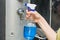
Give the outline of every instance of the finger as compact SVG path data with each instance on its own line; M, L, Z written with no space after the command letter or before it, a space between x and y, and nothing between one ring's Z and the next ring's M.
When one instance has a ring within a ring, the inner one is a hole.
M26 10L26 13L32 13L30 11Z
M26 14L26 19L29 19L31 17L27 15Z
M33 15L37 12L33 11L30 11L26 10L27 15L31 15L31 14Z
M31 13L27 10L26 11L26 15L30 16Z
M33 17L31 16L27 16L26 14L26 19L29 20L33 20Z

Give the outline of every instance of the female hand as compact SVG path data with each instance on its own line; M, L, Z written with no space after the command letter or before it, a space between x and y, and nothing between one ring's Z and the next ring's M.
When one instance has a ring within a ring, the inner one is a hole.
M26 10L27 15L26 13L26 19L33 20L35 22L40 22L38 21L45 19L36 11L30 11Z

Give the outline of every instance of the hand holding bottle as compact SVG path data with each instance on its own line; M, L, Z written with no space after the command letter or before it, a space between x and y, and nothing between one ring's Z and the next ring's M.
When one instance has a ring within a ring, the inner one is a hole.
M30 11L26 10L26 19L31 20L35 21L33 22L38 22L44 20L44 18L36 11Z

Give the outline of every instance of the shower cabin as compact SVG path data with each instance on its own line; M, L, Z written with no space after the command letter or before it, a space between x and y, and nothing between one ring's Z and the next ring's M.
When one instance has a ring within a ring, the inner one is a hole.
M43 1L41 0L6 0L6 40L25 40L23 35L23 31L24 25L25 25L30 21L26 21L24 18L26 14L25 10L26 12L26 7L22 4L27 3L32 3L37 5L36 10L37 11L40 13L41 13L41 14L48 22L50 25L50 14L51 16L50 12L49 7L50 9L49 5L50 7L50 1L48 0ZM40 29L38 24L36 24L38 28L37 27L37 32L36 37L32 40L46 40L46 38L42 30ZM45 6L45 7L44 8L44 6ZM42 36L42 37L41 38L41 36Z
M54 5L56 2L56 1L60 1L58 0L0 0L0 5L1 3L0 10L0 18L1 16L0 21L0 40L25 40L24 36L23 35L23 31L24 25L25 25L29 22L31 21L27 21L24 19L26 14L26 9L27 9L24 5L24 3L32 3L37 5L36 10L37 11L44 17L52 28L53 28L56 32L59 27L56 28L55 26L54 28L55 24L53 24L57 22L54 22L54 18L53 20L54 16L52 15L57 15L52 13L55 13L54 8L55 10ZM36 24L37 26L37 31L36 35L33 40L48 40L45 35L41 28L40 28L38 24ZM58 24L57 26L59 26ZM59 24L60 24L60 23L59 22Z

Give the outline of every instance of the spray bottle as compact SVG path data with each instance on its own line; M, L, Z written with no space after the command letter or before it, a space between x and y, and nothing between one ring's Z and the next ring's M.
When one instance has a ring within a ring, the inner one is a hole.
M36 33L36 29L37 29L35 24L31 22L29 23L28 24L24 26L24 38L27 40L33 40L34 36L35 38ZM25 3L25 5L28 9L28 11L35 11L36 4L35 6L35 4Z

